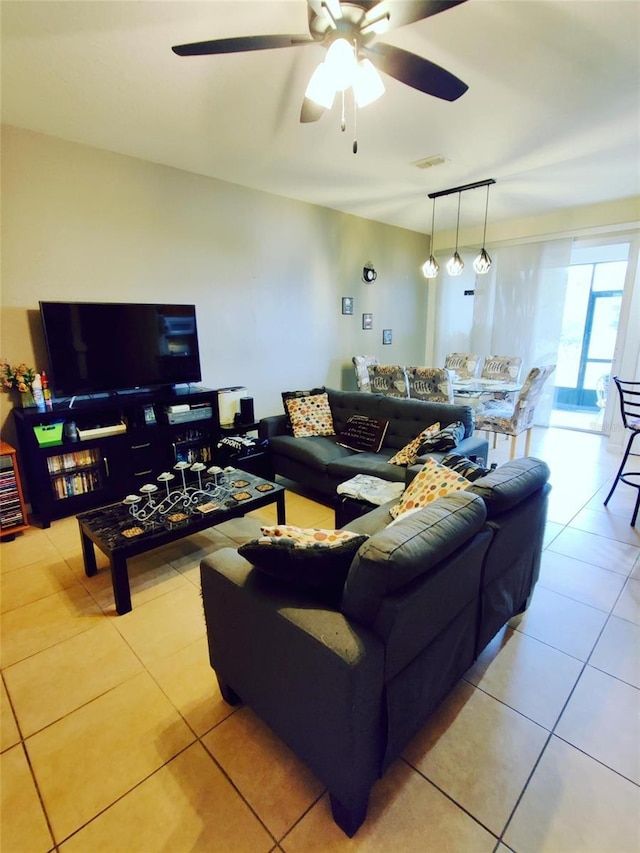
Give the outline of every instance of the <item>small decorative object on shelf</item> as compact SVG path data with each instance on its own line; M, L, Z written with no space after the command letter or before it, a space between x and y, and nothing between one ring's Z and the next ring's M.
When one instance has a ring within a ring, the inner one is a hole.
M41 378L41 374L36 373L32 383L31 389L34 403L38 409L38 410L43 412L46 410Z
M24 363L13 366L4 358L0 358L0 376L2 389L9 392L16 391L21 394L21 405L25 407L34 405L32 390L32 384L36 376L35 370Z
M178 523L186 520L193 511L207 512L216 507L216 501L221 502L229 496L227 472L218 466L208 468L202 463L177 462L172 468L181 476L181 486L171 489L170 484L177 476L169 472L163 472L155 479L165 485L166 495L159 501L155 496L159 486L149 483L139 488L141 495L130 494L121 502L128 506L131 516L141 524L151 525L165 522ZM187 484L186 477L187 469L197 475L197 484ZM203 482L202 473L205 469L212 479Z
M45 371L42 371L41 376L42 389L45 406L47 411L53 411L53 401L51 391L49 387L48 379Z

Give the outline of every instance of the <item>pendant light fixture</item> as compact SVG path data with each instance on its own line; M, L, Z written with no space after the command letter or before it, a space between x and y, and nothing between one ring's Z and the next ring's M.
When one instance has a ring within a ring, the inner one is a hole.
M481 250L474 260L473 265L475 272L480 275L488 273L492 263L492 261L485 248L486 242L486 233L488 209L489 191L490 184L487 184L486 191L486 201L482 249Z
M430 249L431 249L429 257L422 267L422 272L425 278L429 279L433 279L437 277L439 270L439 265L433 254L434 234L435 208L435 198L433 198L432 217L431 234Z
M460 219L461 191L459 192L456 234L456 243L454 255L450 259L447 264L447 270L450 276L459 276L462 272L464 268L464 264L458 252L459 224Z
M488 204L489 186L496 183L495 179L488 179L428 194L433 201L431 245L433 248L433 240L435 209L435 199L439 197L459 193L456 232L456 241L454 254L447 264L447 270L450 276L459 276L464 268L464 263L458 252L461 199L461 194L465 191L482 187L487 187L483 239L483 247L474 261L473 266L476 273L481 274L487 273L493 262L486 251L485 243L488 214ZM432 252L422 268L423 275L428 279L437 277L439 270L439 266Z

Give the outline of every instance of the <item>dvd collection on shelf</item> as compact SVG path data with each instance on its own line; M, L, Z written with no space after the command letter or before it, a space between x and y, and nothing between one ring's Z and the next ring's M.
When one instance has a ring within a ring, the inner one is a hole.
M200 429L190 428L175 435L174 444L176 462L186 462L193 463L200 462L209 464L213 461L210 441L207 437L206 433Z
M55 499L58 500L73 496L84 494L100 487L101 483L98 471L96 467L101 461L100 451L96 449L81 449L69 453L48 457L47 465L51 480Z
M48 457L47 462L48 469L50 474L55 474L83 467L87 467L98 464L101 458L100 453L97 449L83 449L75 451Z
M5 530L26 524L18 491L15 472L11 458L3 456L0 460L0 529Z

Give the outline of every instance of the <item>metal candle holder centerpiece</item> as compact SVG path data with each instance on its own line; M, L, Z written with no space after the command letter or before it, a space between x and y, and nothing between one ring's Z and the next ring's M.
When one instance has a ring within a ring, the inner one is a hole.
M207 469L207 473L213 476L213 480L202 483L202 473L207 467L202 463L177 462L172 468L180 474L182 482L181 487L170 489L170 483L177 476L169 472L163 472L156 478L158 482L165 484L166 494L161 500L156 500L155 496L159 487L151 483L143 485L139 490L141 495L128 495L122 502L129 507L130 515L139 522L148 524L162 521L169 515L181 512L189 514L199 505L210 501L224 499L228 493L223 482L226 475L221 467L215 466ZM188 485L186 481L186 469L197 474L198 485Z

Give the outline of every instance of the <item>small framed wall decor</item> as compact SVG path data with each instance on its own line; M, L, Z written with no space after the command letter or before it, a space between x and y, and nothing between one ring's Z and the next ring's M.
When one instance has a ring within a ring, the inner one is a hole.
M371 330L373 327L373 313L363 313L362 318L362 328L365 330Z
M392 344L392 329L384 329L382 333L382 345L388 345Z
M352 315L354 312L354 302L353 297L342 297L342 315Z

